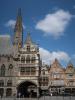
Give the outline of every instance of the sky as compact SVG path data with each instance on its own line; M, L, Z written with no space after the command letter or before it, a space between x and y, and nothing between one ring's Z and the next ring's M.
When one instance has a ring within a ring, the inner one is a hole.
M14 29L12 28L14 27L17 15L18 8L21 8L22 13L23 25L23 41L24 43L26 38L27 32L30 32L31 36L34 42L35 41L39 46L39 48L42 60L43 60L43 63L47 63L48 64L52 63L55 58L57 58L63 66L66 66L69 61L71 61L75 64L75 28L75 0L0 0L0 52L4 51L2 49L2 48L7 47L7 44L11 36L11 40L13 40Z

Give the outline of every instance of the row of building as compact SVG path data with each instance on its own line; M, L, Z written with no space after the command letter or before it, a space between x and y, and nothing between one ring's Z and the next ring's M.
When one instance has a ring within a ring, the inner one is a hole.
M69 63L66 68L62 67L58 60L56 58L53 63L54 64L48 65L42 64L42 60L40 58L39 48L37 44L33 42L31 38L30 33L27 33L27 35L24 45L23 42L23 32L22 21L21 10L19 9L17 18L14 31L14 37L12 45L10 49L7 50L9 51L3 54L0 53L0 96L3 97L21 97L38 96L42 95L43 91L45 93L54 94L52 95L60 94L60 95L64 92L71 93L69 94L75 95L75 69L72 63Z

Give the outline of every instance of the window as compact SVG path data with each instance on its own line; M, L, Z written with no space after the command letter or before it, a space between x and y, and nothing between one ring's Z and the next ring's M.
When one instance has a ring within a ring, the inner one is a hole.
M45 75L45 71L44 68L42 74Z
M0 96L3 97L4 91L4 89L2 88L0 88Z
M73 86L73 82L75 81L69 81L69 86Z
M27 46L27 51L30 52L30 46Z
M32 57L31 60L32 63L35 63L35 57Z
M7 85L8 86L12 86L12 80L8 80Z
M21 58L21 62L24 63L25 61L25 57L23 55Z
M4 63L1 67L0 74L0 76L5 76L5 67Z
M20 72L24 73L25 71L25 67L21 67L20 70Z
M68 73L67 76L67 78L72 78L73 77L73 73Z
M7 97L12 95L12 89L11 88L7 88L6 91L6 95Z
M30 72L30 68L28 67L26 68L25 69L26 72Z
M35 67L31 67L31 74L35 74L36 70L35 71Z
M9 66L9 69L13 69L13 65L11 63Z
M28 54L26 58L26 63L30 63L30 56Z
M28 75L30 74L30 67L26 67L25 70L25 74Z
M8 75L11 76L12 76L13 70L13 65L11 63L8 68Z
M0 80L0 87L3 87L4 85L4 81L2 80Z
M8 57L8 63L10 61L10 57Z

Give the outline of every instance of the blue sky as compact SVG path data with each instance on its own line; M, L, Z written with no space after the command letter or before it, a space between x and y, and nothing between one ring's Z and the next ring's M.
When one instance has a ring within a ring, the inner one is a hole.
M74 64L75 58L75 23L75 0L0 0L0 34L2 35L7 34L11 35L11 38L14 35L12 25L14 25L16 19L17 13L18 8L21 8L22 12L23 23L25 27L24 30L23 35L24 33L24 42L26 37L27 32L30 32L31 34L31 36L35 42L39 44L40 48L40 52L44 62L49 62L54 60L54 58L58 58L63 65L67 64L67 62L71 59L73 62Z

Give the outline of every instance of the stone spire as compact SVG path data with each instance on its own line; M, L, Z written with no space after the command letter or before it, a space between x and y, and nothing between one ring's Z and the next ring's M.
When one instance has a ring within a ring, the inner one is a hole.
M17 46L18 48L18 49L22 47L23 43L23 31L22 20L21 11L21 7L20 9L19 7L18 12L17 18L14 30L14 40L13 45Z

